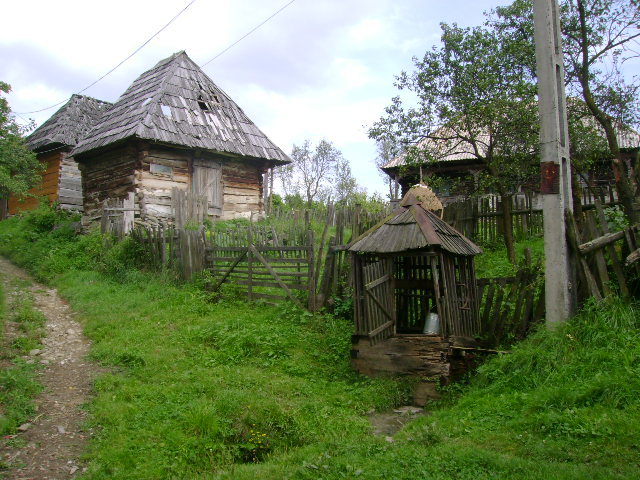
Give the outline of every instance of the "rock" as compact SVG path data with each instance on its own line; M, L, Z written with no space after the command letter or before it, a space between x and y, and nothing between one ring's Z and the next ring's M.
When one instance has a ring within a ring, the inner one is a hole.
M421 408L416 407L412 406L404 406L394 410L395 414L396 413L404 415L415 415L423 412L423 409Z
M388 443L394 443L394 438L390 436L386 436L385 439Z
M43 365L48 365L50 363L49 360L48 360L44 359L46 360L42 360L39 362Z
M57 425L56 428L59 434L65 434L66 432L64 426Z
M29 356L34 356L39 354L43 351L40 349L34 349L29 351Z
M78 471L79 469L79 467L78 467L74 465L75 466L72 466L70 470L70 474L72 475Z
M24 432L28 430L32 425L32 424L27 422L21 425L16 429L19 431Z

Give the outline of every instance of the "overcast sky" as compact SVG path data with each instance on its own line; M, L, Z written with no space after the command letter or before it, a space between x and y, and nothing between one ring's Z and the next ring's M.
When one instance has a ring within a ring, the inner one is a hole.
M412 57L421 55L439 40L441 21L468 26L482 24L482 13L509 2L505 0L297 0L255 32L205 67L205 71L281 149L290 154L293 144L301 144L306 138L316 142L323 138L333 142L350 162L355 178L370 192L384 192L383 182L373 163L376 154L374 142L367 138L366 129L381 116L395 94L394 75L412 68ZM189 0L112 0L108 2L94 2L90 0L21 0L2 4L3 25L0 31L0 79L13 86L9 101L14 112L29 112L55 104L78 92L115 66L142 44L188 4ZM114 102L139 75L173 53L184 49L196 63L202 65L286 4L290 0L196 0L179 18L124 65L83 94ZM39 113L22 114L40 124L56 111L58 107Z

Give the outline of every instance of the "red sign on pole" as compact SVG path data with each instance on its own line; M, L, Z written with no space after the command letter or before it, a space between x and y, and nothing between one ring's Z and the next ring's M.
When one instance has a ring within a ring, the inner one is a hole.
M559 194L559 165L554 162L541 162L541 188L540 190L542 194Z

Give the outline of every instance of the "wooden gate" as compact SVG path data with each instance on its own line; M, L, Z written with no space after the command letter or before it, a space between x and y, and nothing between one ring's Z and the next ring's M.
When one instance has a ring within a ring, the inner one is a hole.
M392 285L392 259L383 259L369 264L362 264L362 291L360 296L362 300L358 329L360 334L367 335L373 344L392 336L395 332L396 320L395 303Z
M299 238L301 245L277 245L275 232L249 226L248 231L211 231L206 249L206 268L218 278L213 288L217 291L226 281L246 290L249 299L283 300L288 299L302 308L298 293L307 293L307 305L310 311L315 311L314 243L312 231L308 231L305 238Z

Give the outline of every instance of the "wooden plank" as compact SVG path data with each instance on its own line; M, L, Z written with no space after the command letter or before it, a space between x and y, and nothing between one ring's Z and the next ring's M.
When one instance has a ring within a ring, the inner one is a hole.
M613 245L608 245L607 250L612 264L612 268L618 282L621 295L626 297L630 294L627 286L625 277L620 258ZM603 233L610 233L602 204L600 200L596 199L594 203L596 211Z
M245 252L235 260L235 261L223 275L222 277L216 284L213 288L213 291L217 291L227 278L229 275L236 267L245 257L247 255L247 251L245 249Z
M389 328L393 326L394 322L391 320L381 325L372 331L368 333L369 338L370 337L374 337L378 334Z
M578 247L579 252L584 255L596 250L600 249L623 238L624 238L624 231L621 231L613 233L608 233L602 236L581 244Z
M264 266L271 274L279 285L287 294L287 295L298 307L303 308L299 301L293 294L286 284L282 280L280 277L272 268L264 258L257 250L253 245L249 245L249 250Z
M607 264L602 249L597 249L592 252L595 261L596 271L600 280L600 286L604 296L609 296L612 292L609 284L610 280L607 269ZM587 214L585 218L586 222L586 226L591 235L595 236L599 235L593 215Z
M589 293L598 300L602 300L602 296L599 290L596 282L583 255L579 250L579 246L580 238L572 212L568 210L565 211L566 225L567 227L566 232L570 245L575 251L582 269L583 277L586 282Z

